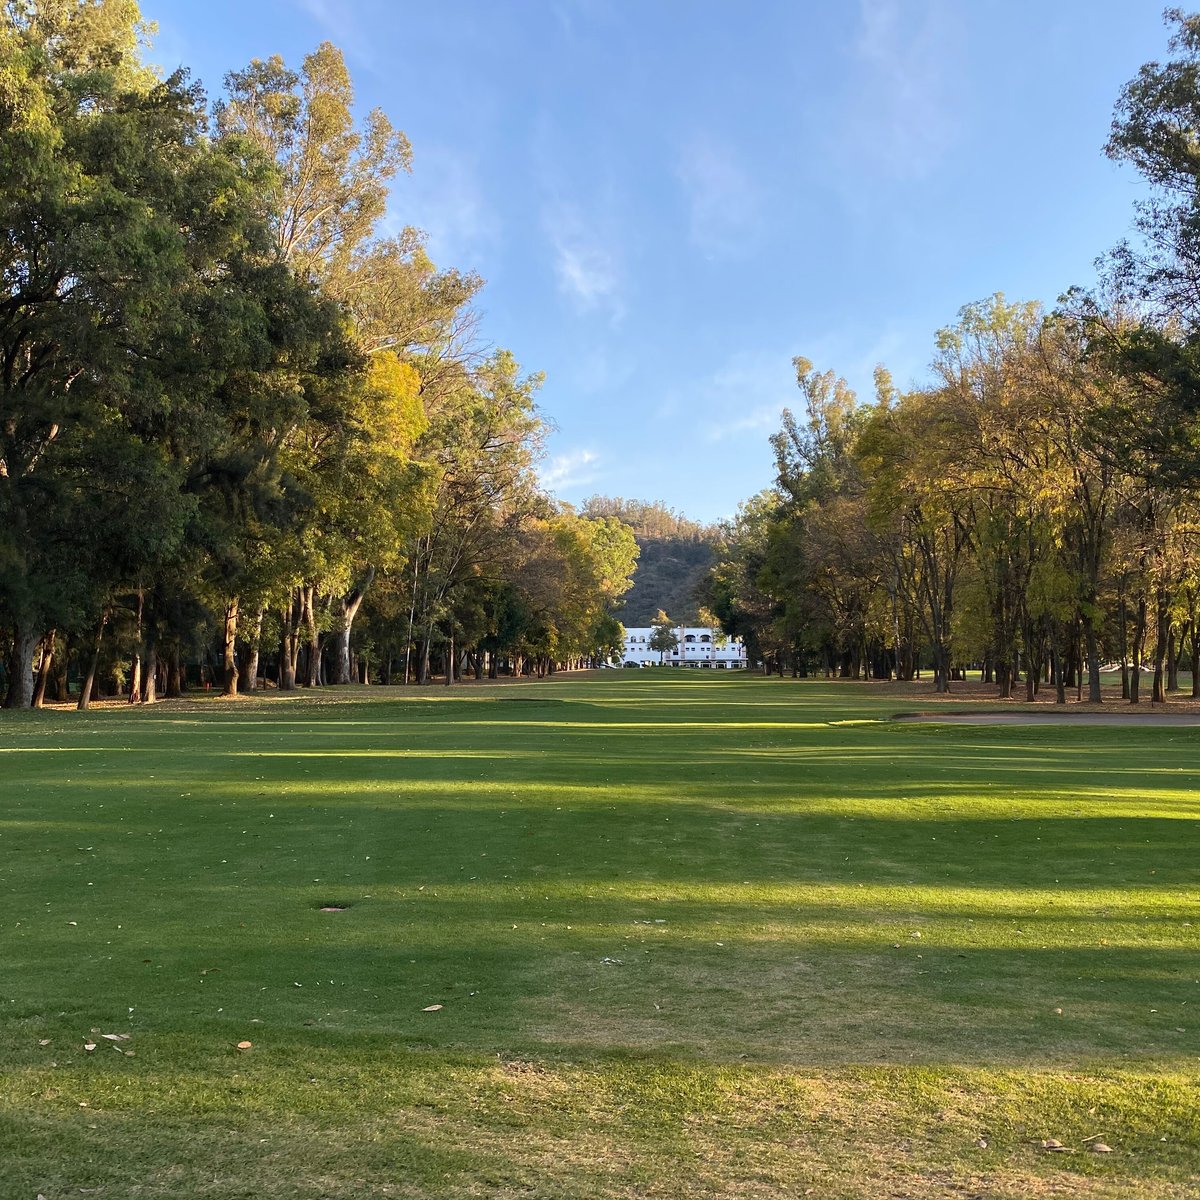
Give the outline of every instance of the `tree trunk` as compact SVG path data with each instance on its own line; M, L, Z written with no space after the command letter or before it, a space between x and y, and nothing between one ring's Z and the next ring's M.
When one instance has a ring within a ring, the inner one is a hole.
M282 632L280 652L280 674L279 685L281 690L294 690L296 686L296 676L299 646L296 616L296 598L290 595L288 601L282 612Z
M302 603L304 619L307 627L308 640L307 687L316 689L320 684L321 650L315 611L316 596L314 587L307 587L302 590Z
M182 668L180 650L178 644L172 646L169 652L166 682L166 694L168 698L179 698L182 693Z
M153 621L147 624L147 629L144 656L142 699L143 704L155 704L157 700L159 657L157 649L157 642L156 631Z
M39 709L44 706L46 692L54 660L54 647L56 631L52 629L43 640L43 650L37 676L37 680L32 702L32 706Z
M447 647L445 658L445 686L451 686L455 681L455 654L454 649L455 643L453 635L451 635Z
M88 709L96 675L104 630L109 614L105 612L98 621L95 633L93 647L87 671L83 682L77 708L80 712Z
M54 672L55 690L55 698L57 702L64 703L68 702L70 697L69 688L69 662L71 643L70 639L66 639L63 648L63 652L56 656Z
M1156 629L1152 699L1153 704L1166 702L1165 671L1168 646L1172 639L1172 633L1170 623L1168 596L1165 588L1159 587L1156 593Z
M375 567L369 567L361 583L340 599L339 625L336 636L334 684L349 684L352 679L350 655L351 629L366 593L375 576Z
M1130 700L1129 647L1128 642L1128 614L1123 581L1119 586L1119 630L1121 673L1121 699Z
M1129 700L1131 704L1139 704L1140 679L1142 668L1142 653L1147 621L1147 606L1144 594L1139 596L1136 611L1134 635L1132 651L1133 659L1130 674L1130 691Z
M239 601L238 596L231 596L228 601L224 616L223 631L223 696L234 697L238 694L238 673L236 649L236 641Z
M1026 663L1026 701L1031 703L1035 699L1040 671L1036 656L1036 635L1033 627L1027 625L1024 632Z
M33 675L33 657L41 636L32 626L18 623L14 629L13 643L8 662L9 673L7 694L4 703L4 708L31 708L34 688Z
M1066 705L1066 691L1065 676L1062 665L1061 653L1056 639L1051 646L1051 654L1053 663L1056 693L1056 704Z
M1193 698L1200 698L1200 630L1195 612L1193 612L1190 628L1190 660L1191 682L1191 694Z
M1085 622L1085 632L1088 673L1089 703L1096 704L1102 703L1101 679L1098 639L1093 618L1089 617Z
M1178 642L1172 637L1168 652L1168 662L1167 689L1168 693L1179 691L1179 668L1188 640L1188 624L1185 620L1179 632Z
M996 682L998 689L998 698L1005 699L1012 698L1013 681L1011 665L1006 655L1002 655L996 660L995 671Z
M135 640L130 672L130 680L128 702L132 705L140 702L141 697L143 665L144 590L139 586L137 593L137 603L135 613Z
M418 651L417 670L417 683L423 685L429 680L432 630L429 626L425 632Z
M264 605L260 604L256 610L252 626L252 635L247 642L246 660L243 666L242 681L243 690L252 691L256 690L259 670L261 643L261 633L265 610Z

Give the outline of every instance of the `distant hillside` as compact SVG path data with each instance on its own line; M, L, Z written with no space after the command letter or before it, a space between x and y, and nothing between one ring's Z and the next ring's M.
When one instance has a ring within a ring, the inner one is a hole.
M617 497L593 496L584 502L582 510L585 515L615 517L631 527L640 548L640 556L633 585L617 615L626 627L648 626L660 607L676 622L696 623L699 605L694 592L713 562L719 529L690 520L659 502L650 503Z

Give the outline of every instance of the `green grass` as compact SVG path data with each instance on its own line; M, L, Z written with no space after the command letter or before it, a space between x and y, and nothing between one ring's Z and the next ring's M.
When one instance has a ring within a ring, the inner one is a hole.
M6 714L0 724L0 1196L189 1198L512 1197L1200 1196L1200 729L898 726L885 717L921 704L854 684L618 672L525 685L333 694L79 713ZM1099 1134L1113 1154L1086 1151Z

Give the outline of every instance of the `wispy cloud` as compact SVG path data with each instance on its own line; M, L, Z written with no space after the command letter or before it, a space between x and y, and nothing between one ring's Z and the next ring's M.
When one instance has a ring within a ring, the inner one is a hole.
M608 0L558 0L551 9L562 33L569 39L573 40L586 35L587 26L603 22L608 23L614 20L612 5Z
M615 323L623 317L625 309L621 294L621 272L616 252L611 243L603 237L595 223L589 222L579 206L559 203L547 207L543 214L543 227L551 247L559 290L583 312L606 311Z
M874 399L874 371L877 366L884 365L892 372L896 386L902 389L918 386L928 375L924 346L927 332L919 323L896 318L881 321L872 338L861 331L836 328L805 340L800 353L812 360L819 370L833 369L847 380L862 403Z
M686 439L699 437L712 444L752 436L761 439L778 428L781 409L796 402L796 385L790 350L737 351L703 375L660 398L652 410L655 431L672 430L676 436Z
M400 220L396 224L416 225L427 233L430 256L439 265L479 269L501 239L501 221L494 207L487 201L477 165L469 156L441 147L425 145L417 147L413 176L401 178L394 190L394 207Z
M599 454L589 449L582 448L567 451L552 458L549 462L539 473L540 481L545 488L552 491L581 488L592 484L598 477Z
M854 96L844 133L848 151L861 159L865 154L894 178L913 179L924 177L935 168L960 133L954 94L958 65L963 61L964 19L962 7L953 0L860 0L860 26L854 50L858 68L850 82Z
M376 49L366 27L359 19L362 7L349 0L294 0L295 6L305 13L333 37L337 45L370 70L375 70L378 64Z
M772 433L779 428L784 404L771 402L759 405L731 420L713 422L706 431L706 439L711 442L721 441L724 437L750 433L759 434Z
M710 259L735 257L752 248L760 239L763 229L762 206L759 191L731 145L719 143L707 137L697 137L685 148L678 165L677 174L682 184L689 207L689 231L692 242Z

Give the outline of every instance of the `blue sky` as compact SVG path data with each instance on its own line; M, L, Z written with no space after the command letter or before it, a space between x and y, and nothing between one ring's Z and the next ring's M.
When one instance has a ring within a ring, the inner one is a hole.
M768 435L797 395L790 359L800 354L843 375L867 398L875 363L884 362L902 385L923 379L937 328L952 322L960 306L995 292L1052 303L1068 286L1094 280L1094 258L1128 233L1139 181L1101 153L1117 92L1143 61L1166 55L1161 0L450 0L422 4L370 0L143 0L144 15L160 25L153 57L167 68L186 63L215 95L224 71L278 52L292 65L324 38L344 49L364 108L380 105L413 142L414 169L394 187L390 220L427 229L434 261L483 274L483 335L547 377L540 404L554 427L542 478L571 502L595 492L664 501L698 519L718 519L772 480Z

